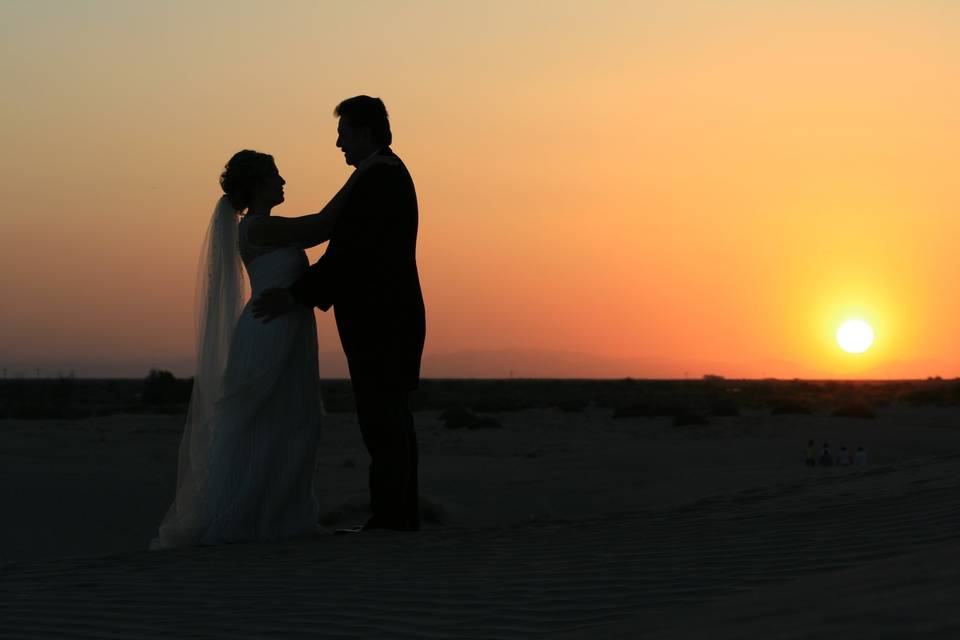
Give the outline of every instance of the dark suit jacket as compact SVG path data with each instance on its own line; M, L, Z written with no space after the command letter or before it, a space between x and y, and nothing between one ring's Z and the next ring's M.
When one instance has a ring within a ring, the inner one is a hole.
M408 391L417 387L425 335L425 311L416 262L416 240L418 224L418 210L414 184L405 166L401 163L397 166L379 165L366 170L352 189L325 253L292 287L293 296L302 303L325 310L333 306L341 342L346 355L353 383L361 387ZM388 147L380 152L396 157Z

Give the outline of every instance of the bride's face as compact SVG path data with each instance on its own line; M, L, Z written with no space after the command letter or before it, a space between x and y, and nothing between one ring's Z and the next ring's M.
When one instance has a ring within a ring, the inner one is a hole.
M254 199L263 205L270 207L276 206L284 201L284 189L285 181L274 165L273 171L262 179Z

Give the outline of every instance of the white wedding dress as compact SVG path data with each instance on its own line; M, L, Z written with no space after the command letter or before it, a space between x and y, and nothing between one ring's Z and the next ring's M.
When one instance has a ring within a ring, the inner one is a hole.
M158 549L242 541L287 539L317 532L318 504L313 490L322 408L320 396L316 328L312 309L299 307L266 324L252 316L249 299L234 322L229 313L219 318L220 330L209 321L217 315L209 310L201 324L198 371L180 452L177 495L150 548ZM253 300L265 289L290 286L309 265L304 251L296 246L256 247L247 240L245 219L238 224L232 210L211 225L212 253L224 253L219 266L215 257L206 266L211 279L224 277L217 269L229 270L236 261L229 245L237 246L250 280ZM217 340L223 342L220 368L210 366ZM206 295L223 310L215 282ZM233 296L242 301L242 274L238 274L240 291ZM228 248L216 245L218 237Z

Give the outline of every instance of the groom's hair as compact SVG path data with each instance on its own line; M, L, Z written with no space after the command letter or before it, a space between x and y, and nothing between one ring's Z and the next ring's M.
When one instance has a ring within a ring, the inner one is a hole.
M355 130L368 126L374 142L379 145L388 146L392 143L392 135L387 111L383 102L380 98L360 95L342 101L334 110L334 115L339 117Z

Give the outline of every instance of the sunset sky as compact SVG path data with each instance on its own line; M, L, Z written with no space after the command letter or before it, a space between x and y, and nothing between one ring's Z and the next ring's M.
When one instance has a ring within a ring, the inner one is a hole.
M274 212L287 217L319 210L350 174L337 148L333 108L342 98L363 93L383 98L391 115L395 151L405 159L417 185L421 217L418 256L428 315L426 376L694 377L708 373L741 377L955 377L960 370L960 2L923 0L470 2L173 2L0 0L0 185L4 199L0 253L0 362L11 374L76 370L77 375L144 375L152 365L192 375L194 278L202 235L219 192L218 175L232 152L250 147L273 154L286 181L287 201ZM851 317L871 324L877 340L863 355L846 354L835 343L836 327ZM332 314L317 314L325 376L344 373Z

